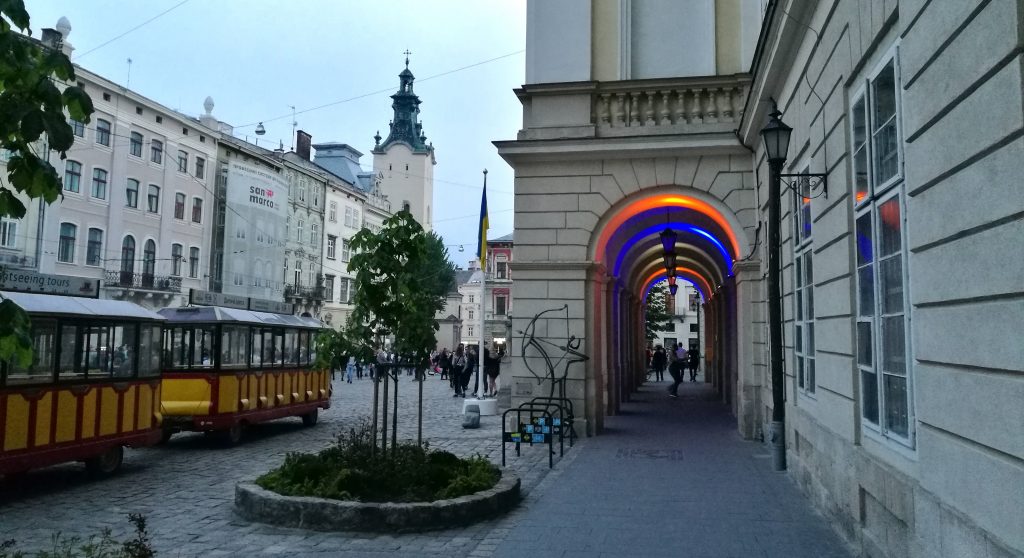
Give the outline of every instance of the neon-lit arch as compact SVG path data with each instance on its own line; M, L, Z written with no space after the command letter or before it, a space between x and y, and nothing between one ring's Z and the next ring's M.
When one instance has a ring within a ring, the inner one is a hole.
M618 276L621 270L622 264L630 250L638 243L659 233L668 228L678 231L683 231L691 233L708 241L719 250L723 257L723 261L726 265L726 272L731 274L733 257L722 243L710 232L690 224L677 222L667 222L648 227L634 234L620 248L613 270L613 275Z
M682 278L694 285L701 294L703 299L707 300L707 295L712 292L711 287L704 278L689 268L681 267L677 267L677 277ZM643 283L640 291L644 293L645 298L651 287L658 279L666 279L667 273L665 269L660 269L649 276Z
M722 202L702 199L697 192L685 193L677 192L652 193L632 200L619 209L602 225L602 231L592 249L592 256L596 259L604 261L609 241L620 227L630 219L645 212L658 208L675 207L691 209L707 217L719 226L728 239L729 252L732 260L738 259L743 247L735 232L742 229L740 224L726 208L715 207Z
M645 264L636 268L626 279L624 283L639 292L644 290L651 275L659 271L666 272L660 260L651 259ZM697 277L704 284L709 286L717 284L718 279L703 263L691 258L682 258L677 261L677 276L682 276L683 269Z
M655 280L648 283L647 284L643 291L642 301L646 301L650 291L659 283L662 281L667 280L667 277L660 280ZM697 283L685 277L678 277L676 278L690 285L701 295L702 299L704 298L704 294L701 290Z

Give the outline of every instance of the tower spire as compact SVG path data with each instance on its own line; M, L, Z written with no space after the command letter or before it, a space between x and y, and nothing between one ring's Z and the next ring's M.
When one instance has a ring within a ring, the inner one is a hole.
M409 57L412 53L407 49L406 49L403 54L405 55L405 65L406 69L408 69L409 63Z
M418 120L420 99L414 92L413 85L415 78L408 66L411 51L407 49L404 51L406 67L399 75L400 83L398 91L390 97L394 100L392 106L394 113L387 138L382 142L375 144L373 152L382 152L390 145L394 143L404 143L415 153L429 153L433 149L426 144L426 135L422 128L422 124Z

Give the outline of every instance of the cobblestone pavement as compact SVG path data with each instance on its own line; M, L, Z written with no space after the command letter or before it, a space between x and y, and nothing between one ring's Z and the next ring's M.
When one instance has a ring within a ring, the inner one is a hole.
M312 554L353 556L370 555L428 555L465 556L477 546L489 531L490 523L422 534L386 535L314 532L273 527L244 520L234 514L234 486L238 480L251 479L280 464L287 452L319 450L332 442L337 432L369 416L373 385L367 378L350 384L335 379L332 407L321 412L318 426L305 429L297 417L251 427L243 444L229 449L200 434L178 434L167 445L126 451L123 469L111 478L97 481L89 478L80 464L68 464L29 473L17 486L0 487L0 541L15 538L20 549L47 548L54 534L88 536L109 527L120 539L127 536L131 528L126 515L140 512L148 518L154 545L160 556L238 556L286 553L297 557ZM479 430L464 430L461 426L462 399L452 398L447 381L433 375L424 384L424 438L434 447L465 456L479 453L501 464L500 417L482 417ZM418 384L405 375L399 383L399 437L414 439L417 431L416 406ZM507 467L521 477L526 492L537 484L549 469L543 451L524 451L522 457L509 459Z
M848 557L848 550L784 475L770 472L770 458L764 445L741 441L724 405L705 400L706 386L684 383L678 400L667 399L663 383L643 387L619 416L606 418L606 435L581 441L549 470L542 448L525 448L521 457L509 456L509 469L521 475L526 496L518 508L506 516L464 528L407 535L332 533L279 528L241 520L233 512L233 489L237 480L252 478L280 463L287 451L313 451L330 443L336 432L368 414L372 383L358 380L351 385L336 380L332 405L315 428L303 428L297 418L258 426L242 446L224 450L201 435L178 435L166 446L128 451L122 473L102 481L90 480L79 465L65 465L31 473L15 490L0 494L0 539L16 538L21 549L46 547L54 533L89 535L107 526L123 538L130 529L125 515L135 511L148 516L154 544L160 556L260 556L265 555L515 557L635 556L656 557L803 556ZM424 384L424 434L433 446L464 455L480 453L500 463L500 418L483 416L481 430L461 429L461 399L452 399L446 383L433 377ZM401 382L400 434L415 437L415 382Z

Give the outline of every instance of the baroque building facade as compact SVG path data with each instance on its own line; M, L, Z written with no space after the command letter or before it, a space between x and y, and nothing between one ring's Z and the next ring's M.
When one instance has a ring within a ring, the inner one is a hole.
M568 370L567 388L590 435L602 432L602 422L641 382L643 295L649 285L665 278L659 234L668 227L676 232L677 273L699 291L706 334L700 339L707 379L736 417L738 431L748 439L764 439L774 413L766 309L768 166L760 134L775 104L794 131L783 173L825 175L825 181L786 178L781 199L785 455L795 480L845 538L865 556L1021 556L1024 552L1024 521L1017 512L1024 485L1024 375L1024 305L1024 234L1019 180L1022 144L1021 3L1015 0L953 3L840 0L744 2L735 0L617 2L612 0L529 1L526 82L516 93L523 104L523 126L514 140L496 142L499 152L515 169L515 330L528 328L527 315L566 305L567 325L539 324L536 333L559 344L568 329L591 360ZM512 404L531 398L537 382L516 357L510 375ZM533 359L542 370L542 355L513 346L513 356Z

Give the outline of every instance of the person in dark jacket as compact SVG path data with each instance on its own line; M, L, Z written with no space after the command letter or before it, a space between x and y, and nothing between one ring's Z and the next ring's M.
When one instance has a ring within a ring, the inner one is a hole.
M690 382L696 382L696 376L698 371L700 358L699 348L695 347L688 351L687 356L687 363L689 370Z
M652 357L652 366L655 372L657 382L664 381L664 374L668 359L664 348L660 344L656 348Z
M496 397L497 393L497 379L500 373L500 363L504 353L499 352L496 357L492 357L490 351L485 348L484 357L485 385L484 397Z

